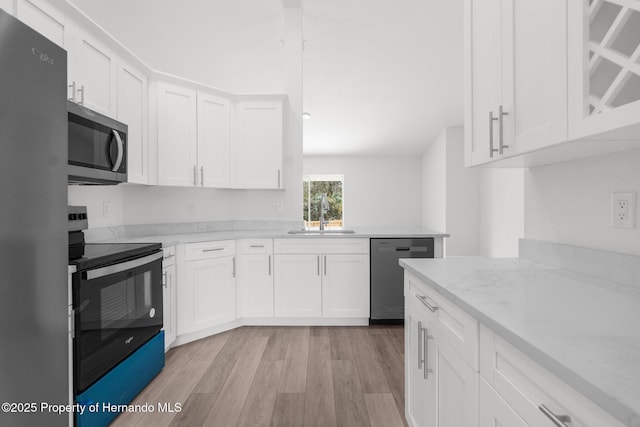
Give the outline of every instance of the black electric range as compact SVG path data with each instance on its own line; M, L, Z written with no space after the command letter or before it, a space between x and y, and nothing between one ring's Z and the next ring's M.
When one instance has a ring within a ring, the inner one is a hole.
M100 266L105 266L124 262L130 259L138 258L144 255L160 251L162 247L160 243L84 243L84 254L79 258L69 260L69 264L75 266L80 271L89 269Z

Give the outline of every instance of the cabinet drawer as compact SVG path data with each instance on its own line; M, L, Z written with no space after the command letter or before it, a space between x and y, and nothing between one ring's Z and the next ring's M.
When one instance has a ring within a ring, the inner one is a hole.
M237 253L242 254L273 254L273 239L242 239L237 241Z
M327 254L349 253L354 254L356 253L369 254L369 239L355 238L346 238L331 236L333 237L315 238L302 238L274 239L274 249L275 253L308 254L316 254L320 253Z
M541 406L543 405L554 414L571 417L571 427L625 427L622 423L560 379L535 362L485 326L481 324L480 333L480 374L528 425L535 426L554 425L549 417L542 412Z
M415 298L423 307L428 317L434 326L439 337L448 341L451 345L476 372L478 367L478 321L473 318L430 287L409 273L405 273L405 297Z
M222 241L204 242L185 244L185 259L188 261L216 258L235 255L235 240Z
M175 246L170 246L168 247L163 247L162 252L163 250L163 267L167 267L171 266L175 264L175 255L176 253Z

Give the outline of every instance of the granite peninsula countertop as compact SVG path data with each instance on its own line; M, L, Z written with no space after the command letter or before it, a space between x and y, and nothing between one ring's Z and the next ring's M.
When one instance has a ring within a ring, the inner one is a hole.
M617 283L523 259L502 259L478 257L451 257L443 259L400 259L400 265L508 341L628 426L640 426L640 287Z

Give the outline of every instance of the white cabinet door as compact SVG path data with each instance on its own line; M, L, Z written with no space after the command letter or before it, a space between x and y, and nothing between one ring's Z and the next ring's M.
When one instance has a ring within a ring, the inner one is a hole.
M65 49L69 50L71 42L71 32L69 23L63 12L52 6L49 2L42 0L18 0L16 3L16 16L23 22L47 38ZM10 0L6 3L12 3Z
M567 141L567 0L511 0L503 3L503 35L502 74L504 93L502 99L503 108L508 114L503 121L506 144L510 146L506 154L523 153Z
M478 427L485 427L508 426L511 427L530 427L491 387L481 378L479 381L479 420Z
M197 182L197 171L196 167L197 159L196 112L196 91L161 83L158 86L158 184L173 186L194 186Z
M283 107L281 99L270 101L241 101L237 103L237 130L238 138L235 145L235 181L233 186L239 188L264 188L269 189L282 188L283 138Z
M640 26L640 1L624 1L603 0L594 2L578 1L569 1L569 69L569 138L573 139L592 136L600 133L621 129L625 130L614 135L615 139L630 139L637 140L640 123L640 38L638 34ZM614 138L603 136L603 140Z
M242 293L241 304L242 317L274 317L274 289L272 255L268 254L243 254L238 256L238 283Z
M407 301L405 305L405 415L410 427L431 427L436 425L436 407L435 384L433 380L428 381L428 372L425 376L425 334L424 329L429 324L422 312L423 309L411 301Z
M235 267L234 257L223 257L185 262L185 274L186 282L181 288L181 295L185 300L179 300L179 334L186 334L235 320L236 316L236 290L234 273Z
M169 349L176 338L176 312L175 308L176 274L176 268L174 264L163 268L163 329L165 332L165 351Z
M501 73L502 59L501 2L490 0L465 0L465 79L466 83L465 92L465 157L467 165L475 165L487 162L497 154L491 150L491 140L497 149L498 136L496 123L490 120L490 112L495 119L498 113L497 109L501 102L502 94L502 86Z
M110 49L97 38L79 26L75 26L74 34L75 42L73 48L74 53L73 64L69 61L69 67L73 67L74 80L76 85L76 93L75 100L90 109L111 117L117 117L117 73L116 56Z
M148 84L146 74L123 61L119 61L117 87L118 91L117 100L117 120L128 125L127 142L127 164L128 182L143 184L149 184L149 168L148 161L149 157L148 142Z
M369 256L364 254L325 254L322 260L322 313L323 317L329 317L346 318L350 317L369 318L370 301L369 294L370 289L369 276Z
M230 184L230 103L228 99L223 98L199 92L197 96L197 154L199 173L198 186L220 188L228 188Z
M320 255L306 254L276 254L274 267L275 275L275 316L284 318L293 317L321 317L322 293Z
M427 349L425 364L427 368L434 371L429 377L436 382L437 406L437 426L442 427L452 426L463 427L477 427L477 385L478 375L460 355L449 345L447 341L438 336L438 330L426 332L434 337L432 342L433 346Z

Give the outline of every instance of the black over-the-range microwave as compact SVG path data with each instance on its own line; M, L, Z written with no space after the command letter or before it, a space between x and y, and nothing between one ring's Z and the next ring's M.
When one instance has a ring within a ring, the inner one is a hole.
M127 182L127 125L73 102L69 101L67 105L68 111L68 183L73 184L83 184L112 185Z

